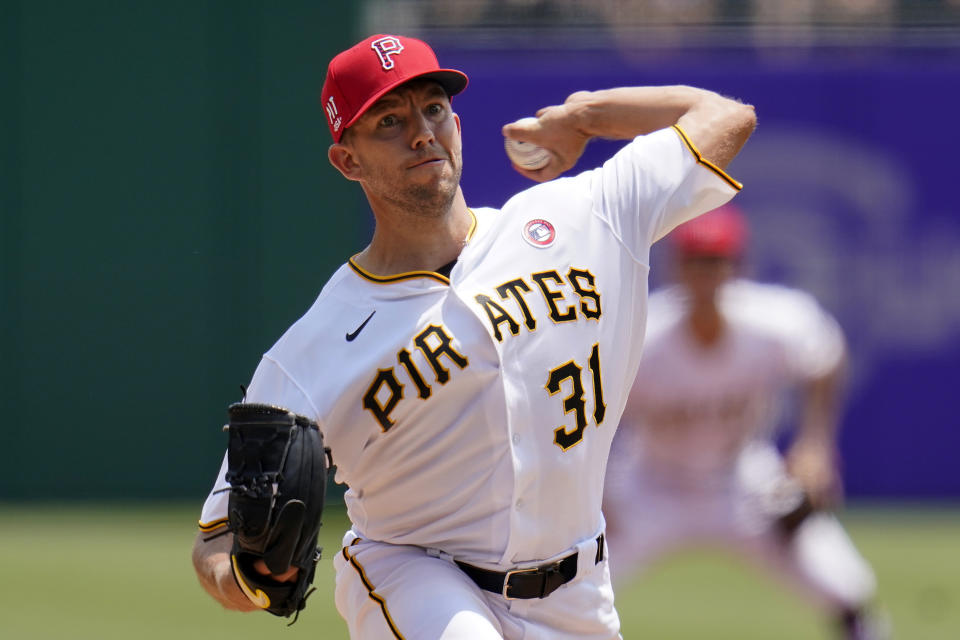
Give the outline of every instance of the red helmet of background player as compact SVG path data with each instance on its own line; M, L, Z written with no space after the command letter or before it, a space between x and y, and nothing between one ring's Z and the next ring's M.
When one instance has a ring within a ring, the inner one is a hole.
M417 78L429 78L439 83L450 97L466 88L468 77L459 70L441 68L431 47L421 40L403 36L379 34L369 37L334 57L329 64L321 95L321 100L334 141L339 142L345 130L357 121L363 113L381 97L401 84Z
M714 256L730 258L738 258L744 253L748 237L748 229L746 219L742 212L733 205L728 204L706 213L677 227L669 236L674 249L683 256Z

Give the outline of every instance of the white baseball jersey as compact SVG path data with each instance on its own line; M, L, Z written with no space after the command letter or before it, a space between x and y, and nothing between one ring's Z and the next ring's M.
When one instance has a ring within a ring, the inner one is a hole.
M351 259L332 276L309 311L265 354L248 388L247 401L282 405L318 421L337 468L337 481L348 485L345 500L354 531L363 539L441 549L460 560L490 567L552 557L602 531L601 494L607 455L640 355L646 306L649 245L679 224L730 199L740 185L701 158L679 129L666 129L636 138L598 169L531 187L498 209L473 209L475 224L449 277L424 271L381 277L366 272ZM226 522L223 470L203 509L201 527L208 530Z
M639 437L635 440L642 464L675 479L697 484L730 473L742 448L752 439L767 436L776 424L781 393L793 383L819 377L836 367L844 353L844 338L835 320L809 295L798 290L737 279L723 286L719 294L719 305L727 326L720 342L706 349L696 343L685 323L685 301L680 286L655 292L650 296L646 346L623 418L624 428Z

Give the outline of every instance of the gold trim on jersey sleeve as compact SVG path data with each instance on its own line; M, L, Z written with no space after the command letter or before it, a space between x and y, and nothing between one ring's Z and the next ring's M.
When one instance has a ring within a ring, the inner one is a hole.
M390 615L385 601L383 597L375 592L374 588L367 576L364 569L357 559L348 552L347 547L343 547L342 552L344 557L357 571L364 586L368 590L368 594L371 599L378 603L383 613L386 622L389 628L397 640L405 640L404 636L400 633ZM349 545L352 546L360 542L361 538L357 538Z
M732 187L738 191L742 189L743 185L739 182L731 177L723 170L702 156L702 155L687 135L679 125L673 125L672 127L677 133L699 163L711 170Z
M199 529L203 532L210 532L216 530L225 526L228 524L228 518L224 517L207 523L200 521L198 523Z
M430 278L438 281L443 284L450 285L449 278L433 271L419 270L384 276L380 276L373 274L359 266L355 261L356 255L348 259L348 264L357 274L366 279L379 284L388 284L400 281L417 278ZM472 210L468 208L472 221L464 242L468 243L474 235L478 225L476 214Z

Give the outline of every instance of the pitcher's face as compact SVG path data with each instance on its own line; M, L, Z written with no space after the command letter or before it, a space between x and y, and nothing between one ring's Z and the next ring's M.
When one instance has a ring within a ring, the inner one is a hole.
M414 80L395 89L374 103L355 124L350 127L341 142L350 152L352 159L349 173L338 167L348 179L359 181L370 199L399 205L412 212L428 215L445 211L456 194L462 172L462 150L459 117L452 111L449 99L439 83L428 80Z

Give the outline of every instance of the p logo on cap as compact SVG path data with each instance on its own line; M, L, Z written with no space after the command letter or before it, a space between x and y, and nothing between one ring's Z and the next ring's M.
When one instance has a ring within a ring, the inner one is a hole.
M344 131L353 124L381 97L398 86L416 78L428 78L440 84L449 96L456 95L466 87L469 79L462 71L440 67L434 52L424 41L404 36L378 34L369 37L334 57L328 66L321 98L331 134L335 142L340 142Z
M394 68L394 64L391 58L392 55L398 54L404 50L403 45L397 37L393 36L386 36L375 40L371 43L371 47L379 56L384 70L389 70Z

